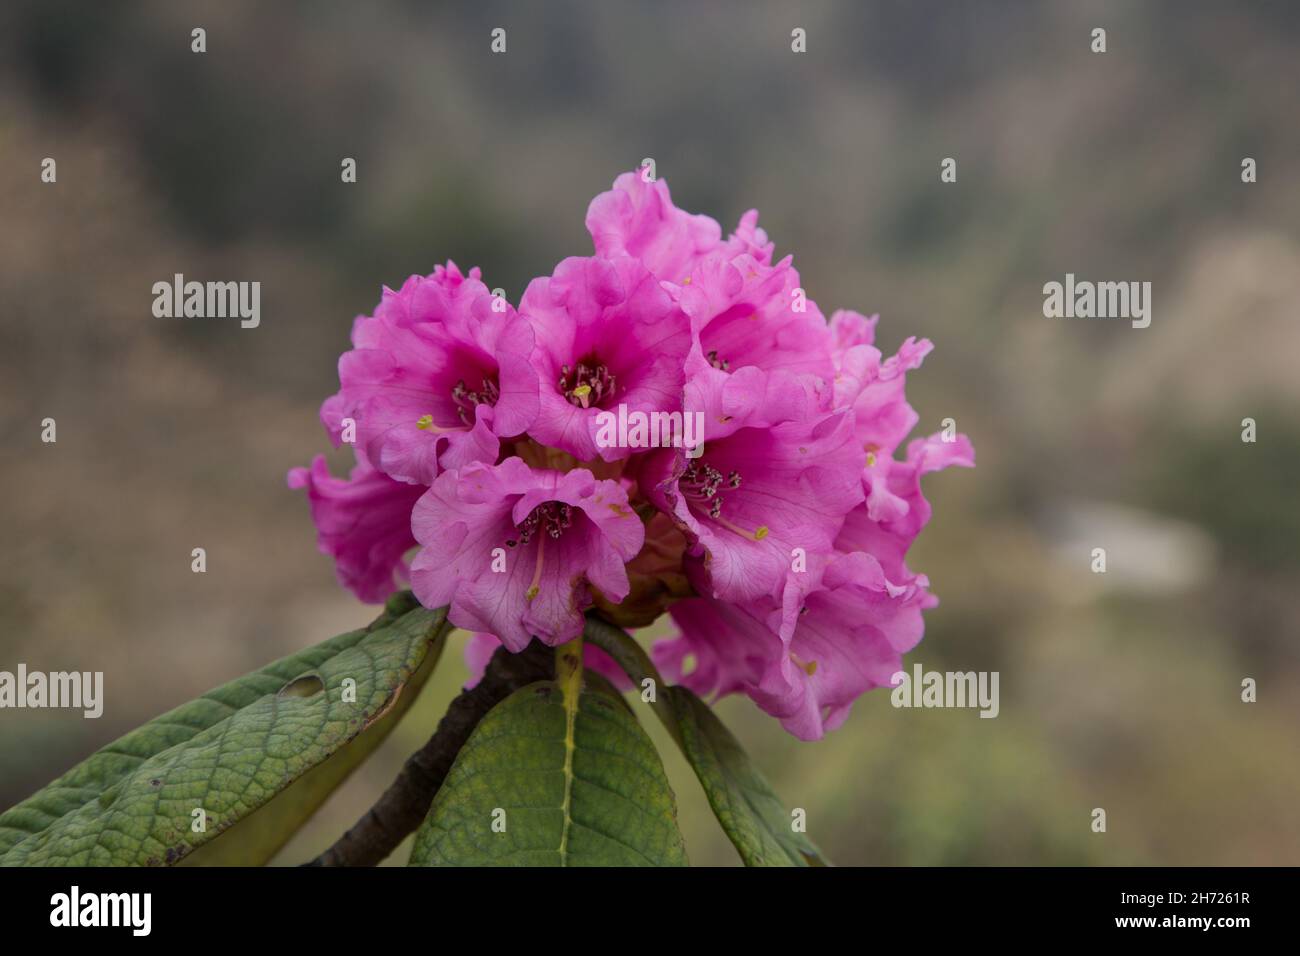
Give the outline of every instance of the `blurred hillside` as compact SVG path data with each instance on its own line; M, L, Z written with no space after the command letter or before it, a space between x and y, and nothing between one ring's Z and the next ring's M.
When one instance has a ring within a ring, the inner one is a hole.
M928 433L950 415L975 441L980 467L927 479L936 517L913 554L942 600L913 659L929 668L1001 671L1001 715L892 709L885 693L864 697L845 726L817 745L798 744L744 699L720 707L789 805L807 808L810 833L839 864L1300 864L1300 655L1300 320L1300 6L1281 2L1015 3L429 3L71 2L8 0L0 11L0 653L0 668L104 670L109 705L98 722L67 713L0 712L0 807L7 807L121 732L224 681L374 616L336 587L301 498L285 489L284 473L327 446L316 417L355 314L370 311L382 288L451 258L517 298L530 278L591 247L582 224L589 199L649 155L680 205L731 225L751 205L821 307L880 312L883 348L923 335L937 346L908 389ZM429 730L464 676L454 645L411 718L281 856L293 863L324 847L365 809ZM262 282L262 327L153 319L151 285L174 275ZM1154 283L1152 326L1044 319L1041 286L1065 275ZM666 752L693 863L737 863L683 762ZM489 54L489 31L507 28L508 54ZM1088 51L1093 26L1108 29L1108 53ZM958 159L957 183L939 183L940 159ZM358 183L339 182L342 157L357 158ZM1110 832L1091 834L1089 813L1106 807ZM207 28L208 53L190 53L192 27ZM808 53L790 53L792 27L808 30ZM1239 702L1245 676L1259 681L1259 703ZM58 159L57 185L38 180L45 156ZM1112 558L1106 576L1088 569L1096 546ZM57 419L58 444L41 444L39 422ZM190 573L190 550L207 549L208 573ZM1242 157L1258 160L1259 182L1241 183ZM1258 420L1258 443L1240 442L1242 418Z

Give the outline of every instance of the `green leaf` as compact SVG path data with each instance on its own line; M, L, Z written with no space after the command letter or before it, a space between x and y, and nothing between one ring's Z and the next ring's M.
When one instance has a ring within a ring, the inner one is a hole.
M270 858L358 762L374 749L414 699L440 653L447 631L444 611L427 611L404 593L391 600L384 614L368 628L343 634L216 689L161 716L113 742L28 799L0 816L0 865L171 865L177 862L258 865ZM346 679L355 680L355 702L344 702ZM194 832L195 810L203 810L204 831Z
M686 854L676 822L676 802L654 746L623 702L594 690L582 690L581 647L579 640L558 649L556 681L539 682L520 689L489 712L462 749L417 835L410 864L432 866L491 865L553 866L686 865Z
M643 648L628 633L594 616L589 616L585 633L588 640L605 650L639 687L646 678L653 679L657 690L652 707L691 765L722 828L739 853L746 866L824 866L829 864L806 834L792 831L792 816L733 735L706 704L686 687L666 686Z
M682 739L682 749L701 783L715 816L747 866L826 866L827 862L805 833L793 832L791 815L736 739L705 703L686 687L670 686L660 692L671 708Z

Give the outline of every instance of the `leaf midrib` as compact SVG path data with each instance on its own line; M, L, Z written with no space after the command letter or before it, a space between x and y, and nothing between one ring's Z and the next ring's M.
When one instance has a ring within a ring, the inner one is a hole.
M574 777L573 761L576 748L575 731L582 675L579 665L576 676L576 683L571 675L566 674L562 680L561 687L566 722L565 731L565 755L563 768L564 790L561 808L563 817L559 850L560 866L567 866L568 840L573 821L571 812Z

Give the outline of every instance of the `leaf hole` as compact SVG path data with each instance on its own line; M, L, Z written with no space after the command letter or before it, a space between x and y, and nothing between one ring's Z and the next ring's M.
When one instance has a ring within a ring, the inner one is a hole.
M324 682L317 674L305 674L284 685L277 694L282 698L290 697L303 698L308 698L320 693L324 690Z

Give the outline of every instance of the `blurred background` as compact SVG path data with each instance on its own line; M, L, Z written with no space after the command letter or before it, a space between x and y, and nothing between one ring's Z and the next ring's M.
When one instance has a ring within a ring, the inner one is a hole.
M0 711L0 808L13 804L124 731L225 681L374 617L335 584L301 496L285 488L285 471L327 447L316 407L332 390L352 319L406 277L451 258L517 298L530 278L591 247L582 222L590 198L649 156L681 205L730 226L751 206L821 307L878 312L885 351L913 334L937 346L908 388L926 434L950 416L976 443L980 467L927 478L936 516L912 554L942 600L908 665L1001 672L1001 716L982 721L973 710L894 710L885 691L864 696L844 727L817 744L799 744L743 698L719 706L788 805L807 809L810 835L840 864L1300 864L1300 504L1300 6L1282 2L1016 3L424 3L84 2L5 0L0 31L0 668L104 670L107 705L99 721L68 711ZM413 714L278 858L293 864L324 848L369 805L429 732L464 678L458 634ZM262 326L153 318L151 285L174 275L262 282ZM1065 276L1153 282L1152 326L1044 319L1041 286ZM693 863L737 864L684 761L663 749ZM508 54L489 54L489 32L507 28ZM340 183L341 158L357 159L358 183ZM1091 573L1091 548L1108 549L1108 573ZM958 182L939 182L942 158L957 158ZM208 551L207 574L190 573L192 547ZM45 156L57 158L57 185L39 182ZM1107 809L1108 833L1091 833L1091 808ZM1108 53L1089 52L1095 26L1107 28ZM194 26L207 29L207 54L189 51ZM44 417L57 419L57 445L39 441ZM792 28L807 29L807 54L790 52ZM1242 158L1258 161L1258 183L1241 183ZM1258 703L1240 702L1244 677L1258 681ZM1258 443L1241 442L1242 418L1258 421Z

